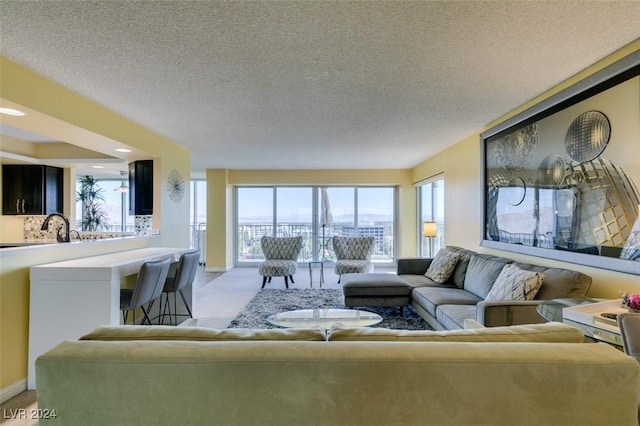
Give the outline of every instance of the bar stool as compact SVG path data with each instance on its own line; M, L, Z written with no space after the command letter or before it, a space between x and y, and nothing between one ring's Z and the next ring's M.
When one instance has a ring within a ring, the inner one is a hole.
M136 316L135 311L138 307L142 309L144 316L142 324L146 321L151 325L147 310L143 307L161 296L163 287L170 267L171 259L170 258L160 261L155 261L145 262L141 267L135 284L133 289L120 289L120 309L122 310L124 323L127 324L128 314L129 311L133 311L133 324L136 325Z
M192 312L182 290L186 287L193 284L196 275L200 257L200 250L194 250L182 254L179 260L174 274L169 274L166 279L164 285L160 298L160 307L163 308L161 323L164 324L164 318L167 314L168 308L169 325L178 325L178 316L186 316L192 319ZM179 293L187 310L187 314L177 314L177 294ZM170 295L173 294L173 312L174 324L171 319L172 313L170 302ZM163 307L162 300L166 296Z

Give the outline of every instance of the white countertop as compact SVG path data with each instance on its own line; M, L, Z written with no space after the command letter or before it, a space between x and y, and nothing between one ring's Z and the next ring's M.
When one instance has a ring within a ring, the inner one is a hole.
M143 262L164 259L170 257L177 261L180 254L190 249L188 248L162 247L150 247L138 249L129 250L108 254L32 266L30 270L30 279L43 281L52 280L85 281L89 279L107 279L114 275L123 276L137 274Z
M56 239L23 239L19 240L4 240L0 242L0 244L5 244L26 245L50 244L56 244L58 243Z
M8 250L18 248L33 246L41 246L45 245L58 244L57 240L53 239L43 239L31 240L25 239L23 240L14 240L4 241L0 242L0 251Z
M78 240L65 243L59 243L55 240L29 240L7 241L0 242L3 244L15 244L15 247L0 248L0 257L18 255L28 254L34 251L55 250L71 248L77 248L85 246L104 244L108 244L119 241L123 241L135 239L140 239L157 238L157 236L128 236L116 238L91 240L77 241Z

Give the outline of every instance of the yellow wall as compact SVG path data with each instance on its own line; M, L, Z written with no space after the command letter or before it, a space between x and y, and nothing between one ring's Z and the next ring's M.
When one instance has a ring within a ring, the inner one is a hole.
M445 218L446 227L445 240L446 244L460 246L481 252L504 256L523 261L542 265L562 267L580 271L591 276L593 281L589 295L594 297L617 298L620 290L640 292L640 278L636 275L622 273L575 264L560 262L553 260L480 247L482 235L480 222L482 215L481 160L480 134L487 130L594 73L640 49L640 40L630 45L533 100L489 124L458 143L423 162L411 171L411 179L415 182L439 173L443 172L445 180Z
M207 189L207 210L206 259L207 270L212 271L225 271L233 267L233 212L232 189L228 181L228 170L224 169L210 169L206 171Z
M124 250L147 245L189 247L189 197L190 153L187 149L80 96L2 57L0 61L0 96L4 103L20 107L46 118L37 133L57 137L64 141L74 143L79 138L86 149L104 150L107 143L130 147L141 153L153 153L154 165L154 228L161 229L161 237L152 239L142 239L117 243L103 243L61 248L54 251L34 252L19 256L2 256L0 267L0 390L4 390L25 379L27 374L29 299L29 266L44 263ZM186 180L186 196L178 203L171 201L167 195L166 183L170 170L178 170ZM75 172L71 169L65 169L65 190L64 211L69 212L75 196ZM22 223L19 217L0 216L0 228L2 238L13 239L16 225ZM3 118L3 122L20 127L18 118Z
M357 170L336 170L229 170L229 184L234 185L396 185L407 183L409 178L408 170L386 169L369 170L365 169Z

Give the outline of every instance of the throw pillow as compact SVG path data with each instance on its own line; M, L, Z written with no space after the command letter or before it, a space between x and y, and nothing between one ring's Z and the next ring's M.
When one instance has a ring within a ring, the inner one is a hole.
M470 258L464 280L464 290L469 292L483 299L486 297L505 265L513 262L505 258L482 254L472 254Z
M447 248L445 248L438 251L438 252L429 266L425 274L426 277L429 278L435 282L441 284L447 281L452 274L458 262L463 255L462 253L451 250Z
M532 300L538 292L546 275L536 272L523 270L512 264L507 264L504 267L484 300Z

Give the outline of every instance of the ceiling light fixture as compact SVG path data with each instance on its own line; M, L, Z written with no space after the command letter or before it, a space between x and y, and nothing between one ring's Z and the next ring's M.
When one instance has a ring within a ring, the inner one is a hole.
M2 107L4 108L0 108L0 113L13 116L24 116L27 114L24 112L16 109L10 108L6 108Z
M125 177L127 177L127 171L120 171L122 182L120 186L114 189L116 191L121 193L125 193L128 192L129 189L125 182Z
M91 168L98 169L103 169L104 167L105 166L94 165L90 167L93 167Z
M118 148L116 149L115 150L115 151L125 153L129 153L133 151L130 149L122 148Z

